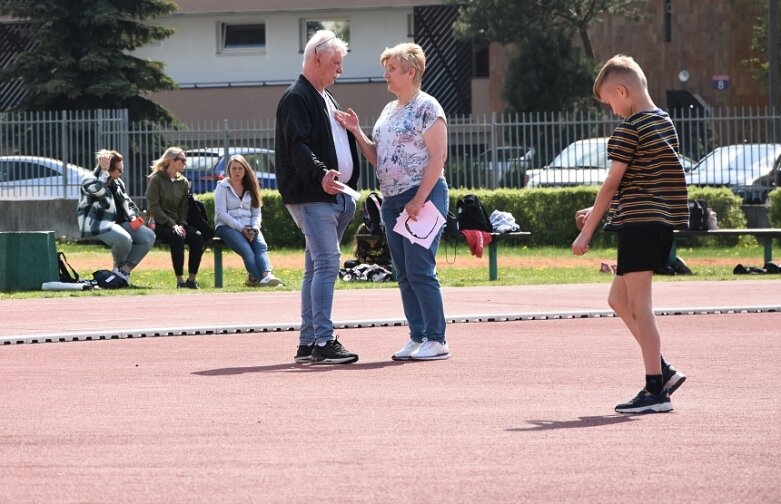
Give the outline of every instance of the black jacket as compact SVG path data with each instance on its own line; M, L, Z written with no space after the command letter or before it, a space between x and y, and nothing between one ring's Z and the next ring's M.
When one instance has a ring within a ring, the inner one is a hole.
M327 193L322 189L321 183L327 169L338 169L338 162L326 103L321 95L304 76L300 76L283 94L277 107L275 147L277 187L285 204L293 204L315 202L334 202L336 197ZM349 181L343 182L356 190L359 173L358 155L355 139L348 131L348 137L353 164L353 175ZM326 94L332 99L335 106L339 108L338 103L326 89Z

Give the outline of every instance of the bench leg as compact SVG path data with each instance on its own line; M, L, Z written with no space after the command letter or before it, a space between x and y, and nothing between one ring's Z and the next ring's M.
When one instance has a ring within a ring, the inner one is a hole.
M765 237L760 241L763 241L764 249L764 265L772 261L772 255L773 237Z
M213 249L214 255L214 284L215 288L223 288L223 273L222 250L222 245L215 245Z
M497 271L498 270L497 263L497 246L495 238L489 245L489 281L496 281L498 276Z

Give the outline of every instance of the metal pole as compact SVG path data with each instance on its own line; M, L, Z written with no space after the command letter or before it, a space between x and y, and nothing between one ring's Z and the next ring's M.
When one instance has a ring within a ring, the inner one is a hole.
M778 25L778 0L769 0L769 20L768 43L769 67L769 102L772 114L777 115L781 109L779 101L779 76Z

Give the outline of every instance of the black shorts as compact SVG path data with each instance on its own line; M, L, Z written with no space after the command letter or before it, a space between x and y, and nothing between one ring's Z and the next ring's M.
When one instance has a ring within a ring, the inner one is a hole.
M672 227L651 224L645 225L625 227L618 230L617 275L622 275L626 273L646 271L657 271L667 264L673 240L673 231Z

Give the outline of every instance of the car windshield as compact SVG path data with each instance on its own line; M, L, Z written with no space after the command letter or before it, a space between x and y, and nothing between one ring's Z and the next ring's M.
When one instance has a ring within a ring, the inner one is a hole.
M607 145L606 141L592 141L590 142L577 142L570 145L554 158L550 163L549 168L559 169L580 168L592 168L603 169L607 167Z
M729 146L716 149L703 159L696 167L691 174L725 172L750 173L758 177L763 172L769 170L778 154L781 153L779 146L769 145L752 145L750 146Z

